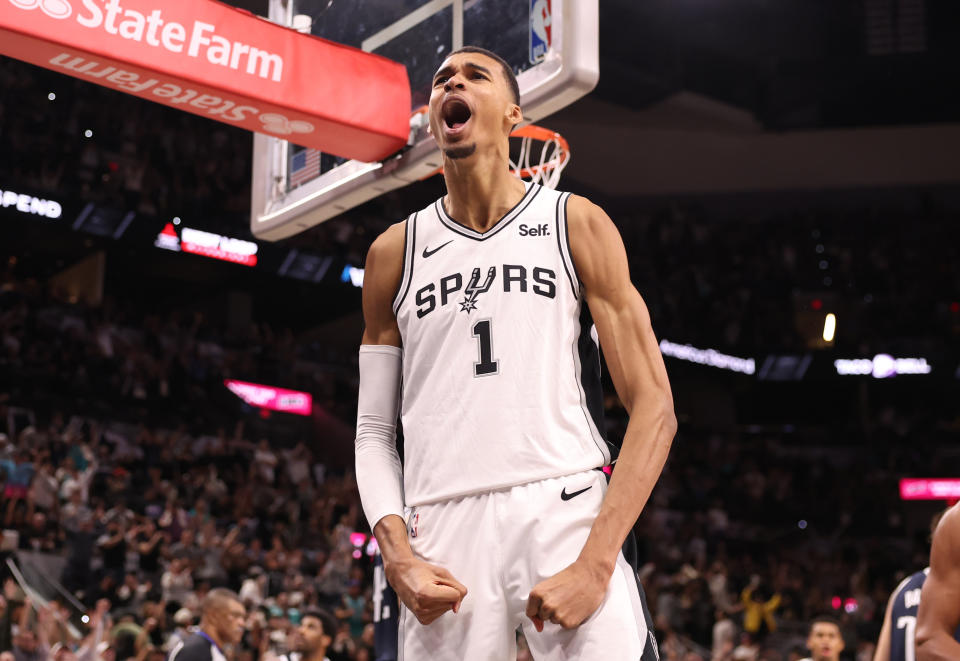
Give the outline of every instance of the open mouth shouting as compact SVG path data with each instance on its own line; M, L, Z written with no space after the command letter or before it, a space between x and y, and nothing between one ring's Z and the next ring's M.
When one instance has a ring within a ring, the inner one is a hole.
M441 107L441 116L444 124L445 132L448 136L456 136L462 132L472 116L472 112L470 108L464 100L458 97L450 97L445 101Z

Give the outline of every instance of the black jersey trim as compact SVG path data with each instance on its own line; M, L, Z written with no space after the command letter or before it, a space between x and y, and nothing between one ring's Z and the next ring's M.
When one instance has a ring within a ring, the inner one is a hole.
M416 224L419 211L413 214L408 218L407 222L404 245L405 249L404 262L400 288L404 292L396 299L393 309L395 316L399 315L399 310L409 291L413 277L414 263L416 247Z
M460 235L477 241L481 241L496 235L513 222L530 204L539 193L542 187L532 182L525 192L524 196L486 232L480 233L458 222L448 215L443 204L442 197L435 202L438 217L442 224L452 231Z
M584 300L581 306L578 322L580 329L577 346L580 369L580 385L584 397L583 401L600 439L605 445L606 449L605 456L609 456L611 462L615 461L619 454L619 447L608 440L606 428L603 402L602 371L599 347L592 337L591 330L594 324L589 307Z
M609 444L606 440L602 410L602 391L600 401L600 416L599 421L593 414L591 403L595 388L591 386L589 394L585 387L584 360L584 334L587 342L596 347L590 334L589 326L584 327L584 313L589 314L582 300L579 304L579 312L577 316L578 332L571 347L572 357L574 364L574 376L581 407L587 426L587 430L596 447L601 453L601 459L604 465L613 461L614 457ZM599 374L599 354L597 350L597 358L596 373L591 368L591 373L596 375L596 387L600 387ZM601 440L607 448L600 444Z
M392 308L396 310L398 300L405 283L407 274L409 269L408 264L409 258L408 243L408 234L411 215L406 220L404 231L404 237L401 278L398 283L396 290L392 299L393 303Z
M572 262L572 258L569 260L571 264L568 267L568 260L563 247L564 238L561 236L566 234L567 227L566 222L566 214L565 210L566 206L565 199L570 196L567 194L561 194L557 199L555 216L557 243L563 266L575 298L579 298L579 289L574 282L574 278L571 274ZM561 203L563 203L563 211L561 211ZM567 247L569 250L569 241L567 240Z

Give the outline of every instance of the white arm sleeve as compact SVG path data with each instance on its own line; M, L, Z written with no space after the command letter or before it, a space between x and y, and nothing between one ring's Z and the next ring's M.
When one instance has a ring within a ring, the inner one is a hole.
M359 352L360 381L358 402L357 431L355 444L356 464L356 478L364 512L371 529L386 515L396 514L403 518L404 503L402 469L396 446L396 422L399 408L402 354L401 348L387 345L362 345Z

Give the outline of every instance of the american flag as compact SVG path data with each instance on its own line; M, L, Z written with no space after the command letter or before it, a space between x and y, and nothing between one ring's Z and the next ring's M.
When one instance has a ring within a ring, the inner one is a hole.
M306 182L315 178L320 175L320 159L321 153L317 150L309 148L305 148L291 156L289 182L290 189L301 185Z

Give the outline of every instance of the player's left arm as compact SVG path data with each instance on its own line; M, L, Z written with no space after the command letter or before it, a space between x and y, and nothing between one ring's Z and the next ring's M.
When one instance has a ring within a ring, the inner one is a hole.
M629 421L617 462L601 509L578 559L560 573L541 582L531 591L527 612L539 629L544 619L568 628L577 627L598 608L604 596L622 546L648 499L665 463L677 426L671 391L665 367L645 303L630 280L627 256L621 237L613 222L601 208L581 197L571 196L567 208L570 248L586 301L596 326L605 361L617 392L629 415Z
M943 517L934 533L930 561L930 571L923 585L917 617L916 642L916 658L920 661L943 661L960 659L960 643L953 637L960 623L960 504L949 510Z

